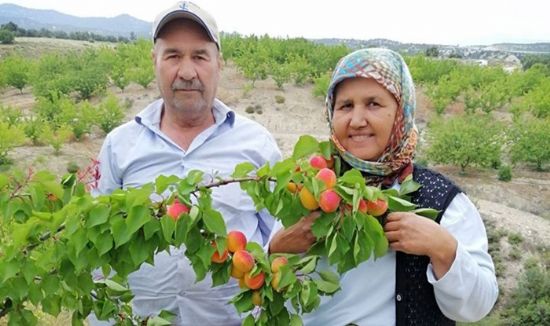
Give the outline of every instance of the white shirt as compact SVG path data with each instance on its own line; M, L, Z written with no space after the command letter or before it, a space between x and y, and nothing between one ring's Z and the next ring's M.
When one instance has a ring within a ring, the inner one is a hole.
M119 188L139 187L155 180L160 174L184 177L190 170L202 170L208 180L214 181L215 177L228 178L238 163L249 162L258 168L268 162L273 164L282 158L276 142L266 129L257 123L236 114L219 101L215 100L213 109L215 124L196 136L187 150L183 150L160 130L162 100L157 100L148 106L131 121L113 130L106 138L99 156L101 177L95 194L105 194ZM164 251L155 256L154 265L144 264L128 277L130 288L135 296L133 300L134 314L143 316L156 315L163 309L178 314L174 322L178 325L241 325L241 319L233 305L227 302L240 291L238 285L234 280L225 285L212 287L210 274L201 282L195 284L195 274L188 259L184 255L184 249L171 248L170 254ZM273 226L273 218L265 212L257 213L253 201L236 183L212 189L213 206L223 215L228 231L241 230L249 240L265 244ZM91 325L102 325L91 317Z
M440 225L447 229L458 241L456 257L449 271L439 281L435 277L430 263L426 272L429 282L433 285L437 304L445 316L456 321L475 321L484 317L492 308L498 296L498 289L493 262L488 252L488 243L485 228L477 209L464 193L459 193L451 202L441 219ZM340 276L341 289L332 296L321 297L321 303L318 309L302 316L305 325L345 325L351 323L359 325L395 325L396 321L395 293L396 283L396 253L390 249L386 255L375 260L372 258ZM319 263L318 270L329 268L336 272L334 267L329 267L323 258ZM279 222L272 232L275 233L282 227Z

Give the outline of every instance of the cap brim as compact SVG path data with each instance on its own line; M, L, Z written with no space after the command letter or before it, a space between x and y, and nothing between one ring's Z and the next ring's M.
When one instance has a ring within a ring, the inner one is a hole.
M194 21L201 25L207 33L210 39L218 46L218 42L216 39L215 35L213 35L211 31L201 18L191 12L187 11L175 11L166 15L159 23L154 33L153 38L153 42L156 42L159 33L165 25L172 21L176 19L189 19Z

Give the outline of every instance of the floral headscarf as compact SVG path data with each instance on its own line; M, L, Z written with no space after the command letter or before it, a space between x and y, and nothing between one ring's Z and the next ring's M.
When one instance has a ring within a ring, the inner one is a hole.
M333 107L335 99L335 90L338 84L346 79L355 77L372 78L385 88L394 96L398 103L398 107L389 142L383 153L377 161L365 161L354 156L341 145L336 138L333 129L331 138L344 161L354 168L367 173L367 184L393 183L397 177L400 181L412 172L412 162L416 146L418 133L414 121L416 107L415 90L411 75L405 62L399 54L391 50L376 48L370 48L355 51L342 58L337 65L334 71L328 88L326 101L327 117L332 129Z

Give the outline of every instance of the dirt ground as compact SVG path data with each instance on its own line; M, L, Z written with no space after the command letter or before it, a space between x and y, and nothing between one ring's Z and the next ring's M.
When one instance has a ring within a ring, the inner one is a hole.
M515 260L507 260L507 252L502 253L505 267L503 274L499 281L502 291L506 293L515 286L523 261L533 253L550 248L550 172L537 172L527 169L514 169L512 182L502 182L497 179L495 170L485 170L469 169L466 175L461 175L458 168L446 166L434 166L435 169L447 175L463 188L479 209L486 222L500 232L520 234L524 240L521 248L528 253ZM278 89L272 80L257 81L253 89L247 88L248 81L243 78L234 65L228 63L224 69L218 97L237 112L264 125L275 137L284 155L288 156L300 135L309 134L322 139L328 135L328 128L323 115L324 105L323 98L314 98L311 85L299 87L286 83L283 90ZM52 148L27 146L17 148L10 155L18 167L23 168L46 169L59 174L65 173L68 162L73 162L82 167L86 166L98 153L104 137L101 131L97 130L82 141L66 144L59 156L54 156ZM131 85L123 92L115 88L109 89L122 100L130 100L132 105L127 114L127 121L158 96L158 90L153 82L147 90L137 85ZM21 95L16 89L6 89L0 93L0 105L17 107L23 110L30 110L34 102L33 96L27 88ZM417 94L419 111L417 117L419 127L423 128L429 118L428 102L420 89ZM276 103L276 95L285 99L283 103ZM503 252L509 246L503 241Z

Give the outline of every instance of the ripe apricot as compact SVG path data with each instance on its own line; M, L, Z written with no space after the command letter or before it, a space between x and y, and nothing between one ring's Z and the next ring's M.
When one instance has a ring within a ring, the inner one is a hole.
M212 242L211 244L216 250L211 257L211 261L215 263L222 263L226 261L228 257L228 251L227 249L223 251L224 252L220 255L217 249L217 246L215 242Z
M323 156L319 155L316 155L311 157L309 162L312 167L318 169L322 169L327 167L327 163Z
M260 291L253 291L252 296L252 303L257 306L261 306L263 302Z
M273 260L271 264L271 269L273 273L275 273L279 271L281 267L288 264L288 259L284 256L280 256L273 259Z
M283 274L279 271L274 273L273 276L271 283L272 288L275 289L278 293L280 290L280 283L282 275Z
M327 189L331 189L332 188L336 185L337 179L336 175L334 171L328 168L324 168L319 171L315 177L320 180L325 184L325 188Z
M375 201L367 201L367 213L375 217L380 216L384 214L388 208L388 203L382 199L381 200L380 198Z
M235 268L245 273L249 272L254 266L254 262L255 262L254 258L248 251L244 250L238 250L233 254L232 265Z
M367 203L364 199L360 199L359 203L358 210L363 213L367 213L368 210Z
M245 273L244 277L243 279L245 284L249 289L256 290L263 286L265 279L265 273L261 272L255 276L251 276L250 273Z
M182 213L189 213L189 209L185 204L178 202L180 201L176 198L173 203L173 204L167 206L167 215L169 216L176 221L177 221Z
M332 189L328 189L328 190L323 191L320 196L319 203L320 208L325 212L329 213L337 210L340 204L341 199L339 195L333 190Z
M232 264L231 269L231 276L234 278L239 279L243 278L244 274L244 272L243 272L237 268Z
M228 233L227 238L227 246L228 250L232 253L235 253L236 251L245 249L247 242L246 236L242 232L238 231L232 231Z
M302 205L303 205L303 207L311 211L316 209L319 208L319 204L316 200L312 193L305 187L303 187L300 191L299 193L299 197Z

